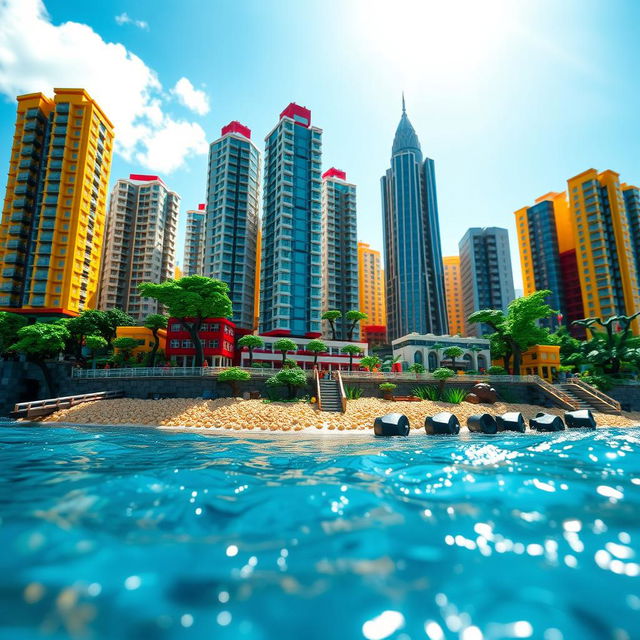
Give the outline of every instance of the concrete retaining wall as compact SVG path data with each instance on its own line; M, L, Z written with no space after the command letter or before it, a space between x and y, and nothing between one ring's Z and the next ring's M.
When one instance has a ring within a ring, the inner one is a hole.
M622 409L628 411L640 411L640 384L628 384L615 387L605 393L620 402Z

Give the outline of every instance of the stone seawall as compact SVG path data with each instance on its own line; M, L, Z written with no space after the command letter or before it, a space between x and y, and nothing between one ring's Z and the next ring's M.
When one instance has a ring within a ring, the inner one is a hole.
M87 379L71 377L71 367L69 363L49 363L57 386L53 397L69 396L102 391L124 391L126 397L146 399L153 398L190 398L205 397L214 398L231 396L231 386L226 383L220 383L213 377L168 377L162 376L151 378L105 378ZM8 415L15 403L52 397L47 389L40 368L28 362L0 362L0 415ZM493 383L500 399L508 403L537 404L543 406L551 406L551 402L531 383ZM379 384L387 379L382 375L373 379L369 377L343 379L344 385L362 388L364 397L380 397ZM437 380L393 380L397 387L394 393L398 395L410 395L416 386L437 385ZM254 378L246 382L238 383L239 392L257 391L266 396L266 378ZM640 385L636 387L621 387L626 402L640 409ZM469 391L473 383L465 381L462 376L446 382L446 388L462 388ZM315 396L315 388L310 377L308 388L304 392Z
M640 384L628 384L614 387L605 393L619 402L623 411L640 411Z

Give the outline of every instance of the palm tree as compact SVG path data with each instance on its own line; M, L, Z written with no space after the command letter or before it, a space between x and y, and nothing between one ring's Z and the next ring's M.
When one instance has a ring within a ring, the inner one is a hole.
M275 350L282 352L282 365L284 368L286 357L287 351L297 351L297 344L293 341L287 338L282 338L274 342L273 346Z
M319 354L328 351L328 347L322 340L315 339L306 344L305 350L314 353L314 359L313 363L314 367L317 367L317 362Z
M255 348L259 348L264 346L264 340L259 336L252 334L246 334L239 339L237 343L240 348L247 347L249 354L249 367L252 367L253 363L253 353Z
M322 319L324 319L329 322L332 333L332 340L336 340L336 334L335 321L342 317L342 313L338 310L328 310L322 315Z
M356 345L346 345L341 348L341 353L349 354L349 370L352 371L353 369L353 357L359 355L362 351L362 349Z
M347 330L347 340L351 341L356 324L361 321L367 319L367 314L362 312L358 310L351 310L346 313L346 318L350 323L350 324Z

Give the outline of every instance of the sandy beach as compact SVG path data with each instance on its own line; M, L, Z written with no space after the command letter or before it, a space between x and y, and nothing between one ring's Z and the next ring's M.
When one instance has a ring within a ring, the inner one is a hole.
M534 405L498 403L491 405L475 405L464 402L458 405L441 402L422 401L418 402L397 402L375 398L364 398L348 401L346 413L320 412L315 405L307 403L266 403L261 400L247 400L232 398L212 400L194 399L169 399L151 400L122 398L87 403L57 412L45 418L42 422L60 422L80 424L131 425L149 425L165 427L192 427L241 431L362 431L371 430L375 417L394 412L404 413L409 418L412 429L423 429L425 417L443 411L450 411L459 418L461 426L465 426L467 417L479 413L501 414L508 411L520 411L528 421L540 410L563 416L563 410L545 408ZM619 416L594 413L598 426L640 426L640 411Z

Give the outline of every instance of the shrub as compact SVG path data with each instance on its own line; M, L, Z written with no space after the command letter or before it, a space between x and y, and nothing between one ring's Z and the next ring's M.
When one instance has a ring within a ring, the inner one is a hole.
M238 382L249 380L251 377L250 373L241 369L236 367L232 367L224 370L219 373L217 377L218 381L230 384L232 391L234 397L238 395Z
M477 375L480 373L476 370L474 370L470 369L465 372L466 375Z
M344 388L346 397L351 400L361 398L363 394L363 389L360 387L358 387L347 385Z
M444 391L442 395L442 401L455 404L459 404L467 397L467 393L464 389L454 388L449 388Z
M384 392L391 392L397 388L397 385L393 383L387 382L379 384L379 389Z
M585 372L578 377L582 380L590 385L601 391L607 391L611 389L614 385L614 380L610 376L603 374L595 374L591 372Z
M283 363L283 368L287 368L289 369L294 368L298 368L297 362L295 360L288 358L286 358Z
M410 366L408 370L413 373L420 374L425 373L426 370L424 366L420 363L415 363Z
M424 400L438 401L439 397L439 392L437 387L433 385L422 386L416 387L412 390L412 394Z
M297 392L297 388L306 386L307 380L305 372L301 369L297 367L291 368L283 368L275 375L267 379L266 384L269 387L273 387L286 386L288 390L288 399L294 399Z
M488 368L487 373L490 375L507 375L507 371L501 366L500 366L495 365Z

